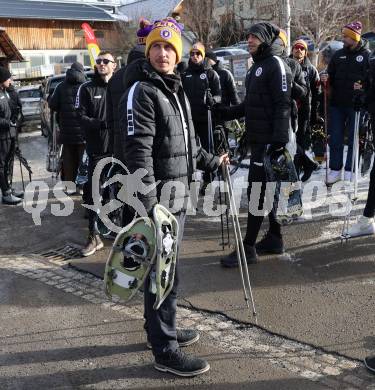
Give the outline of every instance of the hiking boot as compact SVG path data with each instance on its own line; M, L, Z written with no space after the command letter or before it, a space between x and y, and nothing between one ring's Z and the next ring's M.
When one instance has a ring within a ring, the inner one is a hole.
M177 341L180 347L185 347L191 345L195 343L199 340L200 337L199 332L193 329L178 329L176 330L177 336ZM152 350L152 346L150 342L147 342L147 347Z
M23 199L24 197L24 191L19 191L12 189L11 190L13 195L18 198Z
M369 356L364 359L364 363L367 369L373 373L375 373L375 356Z
M284 253L284 247L282 238L275 235L270 232L267 232L263 238L257 243L256 243L255 247L258 254L280 254Z
M227 268L233 268L238 267L238 265L237 250L234 250L234 251L224 258L222 258L220 262L222 267ZM244 241L244 246L247 263L248 264L256 264L257 262L257 254L254 246L247 245Z
M309 159L309 163L304 166L304 172L301 178L301 182L305 182L310 179L311 176L313 172L317 170L319 168L319 164L315 162L314 162Z
M175 351L170 351L162 354L155 357L155 362L154 367L158 370L164 372L169 372L178 376L185 377L191 377L202 374L210 369L208 362L203 359L188 355L179 349Z
M99 236L93 234L89 234L85 247L81 249L81 253L84 258L93 254L98 250L102 249L104 245Z
M2 197L2 203L8 205L16 205L22 202L22 199L17 197L12 194L11 190L8 190Z

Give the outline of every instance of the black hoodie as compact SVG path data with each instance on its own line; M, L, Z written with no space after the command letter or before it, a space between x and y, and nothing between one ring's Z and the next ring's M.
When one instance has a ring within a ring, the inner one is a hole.
M332 106L343 107L353 107L353 101L354 91L353 87L354 83L358 81L365 82L367 75L369 60L369 56L370 52L367 48L367 41L362 39L354 50L350 50L345 47L335 52L328 66L329 81L331 89L330 103Z
M81 130L79 114L75 108L75 102L77 93L80 85L86 81L85 73L76 69L67 69L65 80L58 84L54 91L54 92L48 103L51 110L57 112L60 131L60 140L62 144L81 144L85 141L83 130Z
M167 207L171 208L180 205L186 208L189 187L197 164L204 169L214 170L218 165L218 159L201 149L197 149L194 127L192 122L190 106L181 84L177 76L167 77L159 75L148 61L140 59L127 66L124 76L124 84L126 91L120 102L120 117L121 143L124 148L124 163L131 173L140 168L145 170L146 174L142 180L148 186L160 181L156 188L147 194L137 194L149 213L155 204L161 202ZM170 199L163 199L162 190L165 184L173 181L175 190L172 191ZM188 128L184 129L180 108L186 121Z

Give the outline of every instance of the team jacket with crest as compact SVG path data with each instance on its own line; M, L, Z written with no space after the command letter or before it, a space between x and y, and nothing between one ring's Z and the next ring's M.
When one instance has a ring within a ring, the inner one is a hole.
M109 135L106 123L106 94L107 84L99 75L95 75L94 79L81 85L78 91L75 106L79 113L81 127L85 134L86 146L86 151L89 156L100 156L108 154L109 150Z
M245 100L239 105L223 109L224 119L229 120L245 116L246 136L248 144L257 144L288 143L291 111L291 95L292 75L289 67L278 55L280 52L280 44L276 41L259 55L253 56L254 63L247 75L246 82L246 93Z
M205 99L206 90L209 89L212 96L216 103L221 103L221 89L219 75L211 68L206 66L202 63L198 65L189 62L189 65L182 77L183 86L190 103L194 123L204 123L208 121L207 110Z
M352 107L354 91L353 86L355 82L360 81L364 84L367 74L369 55L370 51L366 48L367 44L367 41L361 40L357 48L352 51L345 48L338 50L333 56L328 66L329 79L331 90L330 104L333 106L344 107Z
M161 201L161 193L165 184L172 181L176 183L172 192L169 203L163 205L170 208L179 204L186 206L189 186L193 178L193 174L197 165L202 169L215 170L218 165L218 158L206 152L201 148L197 148L194 127L192 122L190 106L178 78L173 91L171 87L151 66L147 60L139 60L127 66L124 77L124 84L127 89L120 102L119 110L121 134L122 138L121 143L124 148L124 162L128 170L132 173L140 168L144 169L146 173L142 180L145 185L150 186L158 183L157 187L147 194L137 194L148 212L152 210L153 206Z
M0 139L7 139L11 138L10 127L11 113L12 115L11 110L9 102L9 97L7 93L1 89L0 90Z

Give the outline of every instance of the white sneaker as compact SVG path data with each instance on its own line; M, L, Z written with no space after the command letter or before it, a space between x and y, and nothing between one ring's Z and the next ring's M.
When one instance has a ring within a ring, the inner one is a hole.
M369 218L364 216L360 216L356 224L352 225L348 230L348 234L350 237L354 237L366 235L370 235L375 234L375 225L374 218Z
M354 181L354 173L353 176L352 178L352 172L350 171L346 171L345 169L344 176L344 181Z
M329 185L333 184L341 180L341 170L338 171L334 170L330 170L328 174L328 176L326 184Z

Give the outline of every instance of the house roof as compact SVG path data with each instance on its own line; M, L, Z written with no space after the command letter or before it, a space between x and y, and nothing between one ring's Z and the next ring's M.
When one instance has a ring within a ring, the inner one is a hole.
M164 18L170 15L175 8L181 3L181 0L162 0L164 1L156 0L138 0L131 3L119 7L120 11L124 14L130 19L138 21L139 17L144 17L152 21Z
M99 7L87 4L77 3L65 3L42 1L12 0L1 0L0 13L0 17L15 19L40 19L71 20L94 21L114 21L114 19L109 12Z
M24 59L6 32L4 28L0 27L0 49L1 51L9 61L24 61Z

